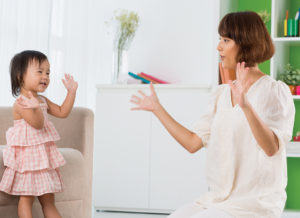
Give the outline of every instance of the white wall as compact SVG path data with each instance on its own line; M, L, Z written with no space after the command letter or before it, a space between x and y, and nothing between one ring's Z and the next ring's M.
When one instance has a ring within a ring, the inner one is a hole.
M34 49L42 51L48 55L51 66L51 83L47 91L46 95L55 102L60 104L63 100L66 92L60 80L64 73L71 73L79 82L78 93L75 106L84 106L94 109L96 88L94 84L110 83L112 71L112 58L113 54L112 47L113 35L106 33L110 30L104 23L112 18L116 9L126 9L138 12L140 19L140 25L135 38L129 51L129 70L135 72L145 72L174 83L211 84L217 82L217 54L216 49L218 37L217 32L218 17L219 11L218 0L207 1L197 0L107 0L0 0L0 106L11 105L14 100L10 92L10 80L8 70L10 60L14 54L25 49Z
M137 11L140 16L140 26L129 52L129 71L138 72L142 71L146 72L173 83L211 84L215 78L211 76L216 74L217 67L216 44L218 39L217 30L218 19L219 19L218 1L190 0L185 1L183 0L129 0L125 1L121 0L113 0L109 1L95 1L101 15L99 20L100 25L111 18L116 9L125 9ZM103 53L100 73L104 74L111 71L112 56L112 41L110 36L102 34L99 39ZM104 26L103 31L108 28ZM108 82L109 75L106 76Z

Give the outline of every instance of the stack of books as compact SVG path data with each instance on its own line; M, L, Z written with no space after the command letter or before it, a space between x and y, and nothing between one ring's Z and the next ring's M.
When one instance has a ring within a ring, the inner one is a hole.
M137 74L131 72L127 73L132 77L136 79L140 80L144 83L149 84L152 82L154 84L169 84L168 82L161 80L155 77L142 72Z

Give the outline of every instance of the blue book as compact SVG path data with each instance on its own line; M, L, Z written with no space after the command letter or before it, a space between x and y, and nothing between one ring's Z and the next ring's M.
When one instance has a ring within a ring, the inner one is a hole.
M128 72L128 74L132 77L136 79L138 79L145 83L150 84L150 81L139 76L131 72Z

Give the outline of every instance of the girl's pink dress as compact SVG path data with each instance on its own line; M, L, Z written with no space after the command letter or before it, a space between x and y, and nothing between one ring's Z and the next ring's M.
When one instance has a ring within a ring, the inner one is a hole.
M65 164L65 160L58 150L54 142L60 139L60 138L52 122L47 119L47 104L44 98L42 98L44 102L40 104L44 117L44 127L41 129L36 129L29 125L24 119L14 120L14 124L6 133L7 146L4 148L3 154L4 164L6 168L0 183L0 190L12 195L25 195L40 196L47 193L61 192L63 189L63 184L58 167L59 167Z

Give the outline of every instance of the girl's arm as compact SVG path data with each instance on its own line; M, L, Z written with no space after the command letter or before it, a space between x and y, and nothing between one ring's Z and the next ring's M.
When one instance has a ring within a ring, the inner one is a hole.
M17 119L24 119L28 124L37 129L42 129L44 125L44 118L42 110L40 107L40 102L33 96L31 92L28 92L28 94L29 98L25 98L22 96L16 100L16 101L13 108L16 115L14 118Z
M72 110L76 95L76 91L78 86L78 83L74 81L73 77L68 74L65 74L65 79L62 79L62 81L68 92L66 97L62 105L60 106L52 102L47 98L45 98L48 105L48 113L56 117L62 118L66 118Z
M203 147L203 143L200 137L196 134L184 127L171 117L167 111L163 107L159 102L152 83L150 85L151 95L147 96L141 91L138 92L143 96L140 97L133 95L130 101L138 106L131 109L132 110L144 110L153 112L154 114L161 122L167 130L174 138L177 142L181 144L185 149L192 153L196 152Z

